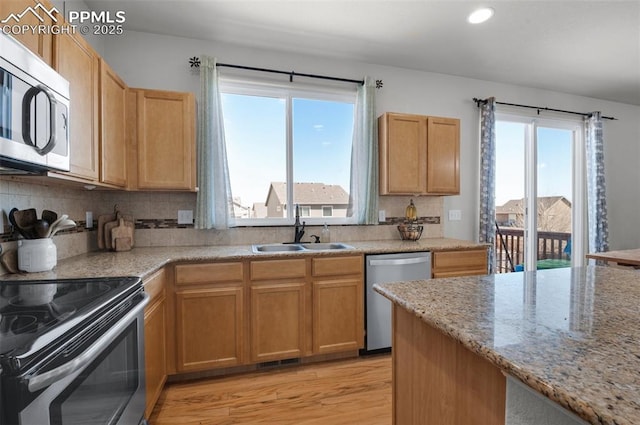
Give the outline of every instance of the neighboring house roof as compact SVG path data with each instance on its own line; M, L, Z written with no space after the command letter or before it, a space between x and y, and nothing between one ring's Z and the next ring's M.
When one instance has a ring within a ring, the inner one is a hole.
M325 205L348 204L349 200L349 194L339 185L329 185L322 183L295 183L293 188L294 198L296 203L306 205ZM267 201L273 192L281 204L285 203L286 197L286 183L282 182L272 182L267 197Z
M496 214L522 214L524 210L524 198L520 199L510 200L503 205L496 207ZM553 205L560 201L565 203L570 208L572 203L562 196L551 196L549 197L538 197L537 199L538 203L543 209L547 209Z

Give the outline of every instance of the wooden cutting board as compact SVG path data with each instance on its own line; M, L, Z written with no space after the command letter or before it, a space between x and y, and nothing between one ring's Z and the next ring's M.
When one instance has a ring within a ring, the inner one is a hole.
M133 216L129 215L123 215L118 212L118 213L99 217L105 217L105 220L111 217L113 217L110 221L106 221L99 227L98 240L98 245L100 249L105 249L110 250L115 249L113 243L113 239L111 233L113 229L119 225L119 220L124 219L127 224L133 229L134 225ZM99 231L102 229L102 232Z
M125 221L123 218L120 218L117 226L111 229L111 246L113 250L120 251L124 251L129 250L134 246L133 237L133 223Z
M97 227L98 233L97 237L98 249L106 249L105 240L105 224L109 222L113 222L117 219L115 214L107 214L105 215L100 215L98 218L98 223Z

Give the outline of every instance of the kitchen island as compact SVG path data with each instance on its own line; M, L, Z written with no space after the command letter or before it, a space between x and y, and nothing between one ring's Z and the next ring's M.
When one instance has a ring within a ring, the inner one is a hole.
M606 267L590 266L582 268L553 269L533 272L382 284L375 289L394 302L393 366L394 370L394 423L399 425L422 424L455 424L478 423L487 424L536 423L519 416L519 406L510 404L509 387L521 386L531 393L530 399L541 398L558 410L568 423L616 424L640 424L640 276L637 272Z

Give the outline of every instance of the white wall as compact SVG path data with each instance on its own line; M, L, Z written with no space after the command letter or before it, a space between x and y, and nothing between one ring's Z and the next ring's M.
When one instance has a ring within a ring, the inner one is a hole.
M258 50L207 41L165 36L127 31L124 35L104 37L104 57L130 86L194 92L198 95L199 77L189 69L188 58L204 53L216 57L220 62L321 74L359 79L365 74L384 81L384 87L377 92L377 114L389 111L461 118L461 196L444 197L444 229L447 237L476 240L477 230L478 180L478 112L471 98L495 96L498 101L536 105L579 111L601 110L604 115L615 116L619 121L605 121L606 158L611 249L634 248L640 246L640 226L635 225L640 205L640 107L530 88L392 67L329 59L312 55L307 56L287 54L274 51ZM462 222L448 222L446 212L450 209L462 209Z

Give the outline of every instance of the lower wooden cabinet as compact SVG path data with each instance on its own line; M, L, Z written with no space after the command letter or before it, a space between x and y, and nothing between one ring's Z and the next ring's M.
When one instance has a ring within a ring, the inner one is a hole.
M438 251L433 253L432 270L432 274L433 278L439 278L478 275L487 274L488 270L487 248L481 248L479 249L448 251Z
M255 363L302 357L305 353L306 341L308 336L306 330L306 319L307 315L306 296L308 292L307 275L307 258L290 258L286 259L254 260L249 262L251 297L250 315L251 319L251 362Z
M222 262L218 263L176 265L175 270L175 293L176 313L175 324L176 346L176 368L178 372L187 372L240 365L244 362L243 350L246 338L245 331L245 294L242 262Z
M363 260L362 256L351 256L347 257L337 257L317 258L312 260L313 288L313 354L320 354L356 350L364 347L364 331Z
M305 290L306 284L303 280L299 282L276 283L261 285L252 285L251 290L251 361L256 363L277 360L302 357L304 353L305 341Z
M145 412L145 418L149 417L166 381L167 375L167 324L166 293L164 269L162 269L144 282L144 288L150 297L150 301L145 309L144 316L145 348L146 401Z
M242 350L244 337L243 330L244 325L243 288L235 286L221 286L216 288L206 289L184 290L176 293L176 330L178 371L184 372L239 365L243 361Z
M178 264L174 267L175 339L175 372L181 373L306 357L314 355L353 351L364 346L364 330L363 255L288 258L267 258L209 263Z

